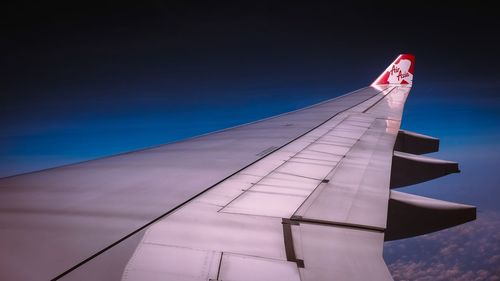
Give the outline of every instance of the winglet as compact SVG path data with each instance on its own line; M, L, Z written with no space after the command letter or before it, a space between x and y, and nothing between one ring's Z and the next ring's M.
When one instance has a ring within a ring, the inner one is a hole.
M371 84L372 86L379 85L387 85L391 84L396 85L412 85L414 71L415 57L410 54L400 54L393 63L391 63L387 69Z

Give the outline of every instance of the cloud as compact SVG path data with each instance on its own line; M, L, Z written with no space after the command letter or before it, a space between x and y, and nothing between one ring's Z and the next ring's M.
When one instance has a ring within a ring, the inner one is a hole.
M479 281L486 280L491 281L496 280L500 281L500 213L494 212L479 213L477 221L446 230L410 239L395 241L386 243L384 250L384 257L393 276L396 281L408 280L427 281L455 280L460 281Z

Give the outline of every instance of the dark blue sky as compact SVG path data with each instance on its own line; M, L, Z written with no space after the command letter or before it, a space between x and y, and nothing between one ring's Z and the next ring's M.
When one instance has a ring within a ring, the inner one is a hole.
M497 15L488 6L408 5L402 3L352 4L273 2L263 5L252 3L182 3L161 5L159 1L148 5L80 4L52 5L21 2L6 7L0 49L1 80L0 127L0 177L90 159L164 143L259 119L302 107L360 88L370 83L399 53L410 52L417 57L414 87L406 106L403 128L442 138L441 151L434 156L461 162L462 173L405 189L416 194L477 205L479 209L477 227L467 232L460 228L428 238L418 238L389 244L385 258L401 279L429 280L419 275L427 269L432 280L439 280L446 269L457 267L457 274L487 275L482 280L498 275L500 249L493 247L478 255L478 247L472 246L462 251L462 260L446 263L440 270L425 262L450 246L446 235L462 237L464 242L471 231L493 244L500 229L493 221L499 216L500 177L496 170L499 166L500 132L500 66ZM472 265L471 255L493 262ZM481 226L495 225L496 229L480 232ZM419 255L404 256L410 250ZM443 254L441 261L449 259Z

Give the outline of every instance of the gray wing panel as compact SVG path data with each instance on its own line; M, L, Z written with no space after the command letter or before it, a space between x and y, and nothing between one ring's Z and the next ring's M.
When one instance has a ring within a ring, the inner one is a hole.
M319 186L296 212L293 216L299 220L318 221L324 223L353 226L360 226L365 228L382 230L386 228L392 158L394 145L400 126L400 121L404 104L410 88L399 87L394 89L378 102L366 110L362 116L367 121L371 121L367 130L362 134L330 176L327 184Z
M405 101L411 87L411 80L399 80L409 76L396 65L410 67L414 57L401 55L377 81L385 81L380 93L336 115L327 121L234 174L148 227L122 275L122 280L230 280L234 281L269 280L319 281L326 280L393 280L381 256L387 220L392 155Z
M313 220L337 224L358 225L378 229L385 229L387 216L387 204L389 196L389 187L391 170L392 152L395 139L399 126L399 122L375 119L367 130L351 148L344 158L328 178L328 183L318 187L315 191L293 216L305 220Z
M284 237L289 250L288 259L297 261L302 281L317 280L393 280L382 258L382 250L387 220L390 184L391 166L394 145L400 124L404 104L410 88L397 87L362 113L367 120L373 119L368 128L336 167L330 175L326 184L319 185L297 211L291 219L284 224L284 229L289 229L289 235Z
M303 261L303 266L300 270L301 276L301 281L334 280L350 281L351 280L367 280L388 281L393 280L382 257L384 234L380 232L343 227L339 227L307 223L301 223L296 225L292 225L293 239L295 249L297 254L297 258Z
M236 172L311 130L342 111L354 107L375 96L380 90L368 87L338 98L304 109L246 125L179 142L140 151L23 175L0 179L0 279L5 280L17 279L34 280L53 278L130 234Z
M340 280L385 280L392 280L382 257L383 232L386 223L391 155L395 137L399 128L399 121L386 119L390 112L382 113L380 107L397 96L404 99L407 93L391 88L367 101L338 115L299 138L240 171L148 227L139 245L124 271L122 280L239 280L330 280L336 277Z

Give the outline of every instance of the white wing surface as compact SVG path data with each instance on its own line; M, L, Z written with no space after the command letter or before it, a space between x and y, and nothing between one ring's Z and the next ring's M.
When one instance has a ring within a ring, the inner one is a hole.
M171 144L116 156L8 178L0 179L0 280L38 280L42 279L87 280L313 280L392 280L382 257L383 242L437 230L473 219L476 208L435 200L430 204L422 197L409 199L399 192L391 196L391 186L411 184L453 172L453 162L420 160L424 157L411 154L417 148L425 152L435 146L436 139L399 130L404 105L413 81L414 56L401 54L371 86L307 108L260 121ZM437 215L433 225L422 223L410 231L400 229L407 216L413 215L416 223L422 209ZM400 161L402 173L414 170L412 165L423 165L431 172L419 174L418 181L409 175L403 183L394 176L393 161ZM395 146L402 152L394 156ZM457 218L450 224L449 216Z

